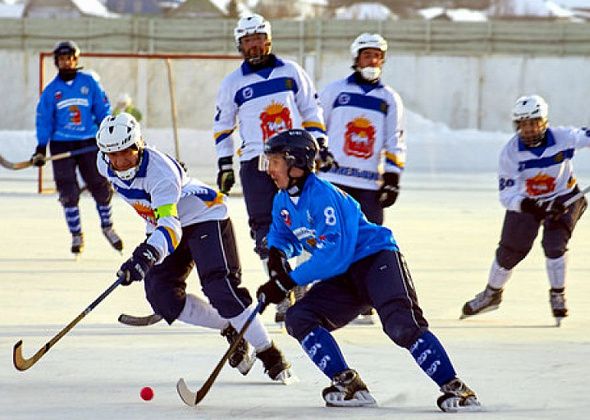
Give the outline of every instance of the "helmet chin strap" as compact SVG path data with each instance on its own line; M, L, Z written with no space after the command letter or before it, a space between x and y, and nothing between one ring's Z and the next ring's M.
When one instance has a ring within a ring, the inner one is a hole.
M105 160L116 175L119 178L125 181L131 181L137 174L141 165L143 156L143 147L139 151L139 158L137 164L133 167L123 171L118 170L113 167L109 159L103 154Z
M310 172L308 170L304 170L304 174L299 177L291 177L291 170L295 167L289 167L288 175L289 181L288 186L286 190L290 196L300 196L304 184Z

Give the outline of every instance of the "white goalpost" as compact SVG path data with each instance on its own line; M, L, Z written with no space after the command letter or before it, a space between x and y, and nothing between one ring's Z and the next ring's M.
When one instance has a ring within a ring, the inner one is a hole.
M213 138L183 139L182 134L186 128L188 137L202 137L201 131L210 133L214 111L214 106L216 93L223 77L236 68L242 59L241 55L218 54L126 53L122 52L90 52L81 54L79 63L86 71L92 71L97 75L109 98L113 107L121 93L128 93L143 116L142 127L164 133L166 138L170 137L172 141L166 140L165 151L188 164L192 162L198 164L206 160L214 148ZM39 95L56 74L52 52L40 52L39 57ZM38 193L50 192L54 190L51 164L38 169Z

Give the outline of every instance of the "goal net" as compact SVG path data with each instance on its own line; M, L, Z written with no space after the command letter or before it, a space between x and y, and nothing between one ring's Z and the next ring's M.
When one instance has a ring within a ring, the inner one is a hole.
M223 78L240 65L240 55L192 54L160 54L95 52L81 54L79 65L86 71L92 71L97 75L114 108L120 96L127 93L142 115L141 123L146 142L184 162L195 176L209 183L214 183L216 171L215 147L212 134L212 124L217 91ZM39 94L56 75L52 52L42 52L39 56ZM51 165L49 164L39 170L38 192L49 192L55 190Z

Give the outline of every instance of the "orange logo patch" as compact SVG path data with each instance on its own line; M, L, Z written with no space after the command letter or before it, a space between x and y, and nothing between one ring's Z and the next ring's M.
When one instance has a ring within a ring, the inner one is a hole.
M360 117L354 119L348 123L346 127L344 148L343 149L346 154L360 158L367 159L373 156L373 152L375 140L375 129L368 118Z
M151 224L155 226L157 222L154 210L151 208L141 203L137 202L132 204L132 206L138 214L138 215Z
M543 173L540 173L535 176L526 180L526 187L527 193L531 196L537 196L546 194L551 192L555 190L555 178Z
M266 107L260 115L260 126L263 133L263 142L278 133L292 128L292 121L289 109L280 103L279 103L273 101L270 105Z
M70 115L70 122L76 125L80 125L81 123L81 112L77 105L73 105L68 108Z

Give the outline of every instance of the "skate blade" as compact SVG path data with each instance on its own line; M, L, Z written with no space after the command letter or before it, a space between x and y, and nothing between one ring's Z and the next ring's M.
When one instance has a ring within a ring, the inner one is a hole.
M459 319L461 319L460 320L469 318L475 316L485 313L493 311L498 309L499 307L499 305L492 305L476 313L472 314L468 314L462 313Z
M354 319L350 324L353 325L374 325L376 324L375 320L371 317L369 317L362 316Z
M290 385L299 382L299 381L298 377L294 375L291 369L286 369L278 374L274 381L279 382L285 385Z
M326 399L326 407L375 407L378 405L377 402L368 391L357 391L352 399L345 399L344 393L331 393L325 397Z
M566 317L555 317L555 326L560 328L562 320Z

